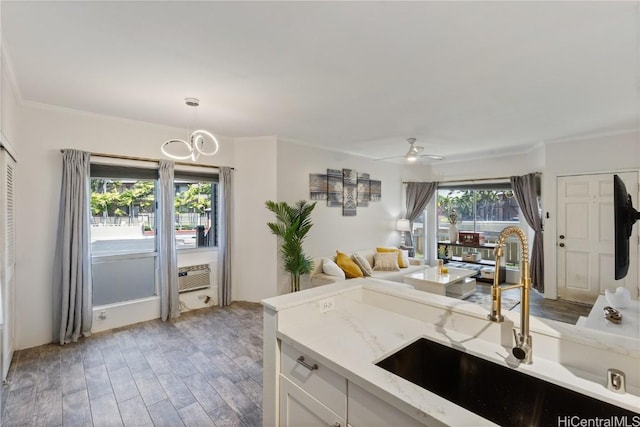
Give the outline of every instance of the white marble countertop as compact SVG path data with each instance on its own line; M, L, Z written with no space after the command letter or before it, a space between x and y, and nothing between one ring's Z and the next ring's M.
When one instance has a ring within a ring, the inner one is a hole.
M603 311L604 307L609 305L604 295L600 295L594 304L590 313L585 322L582 326L607 332L640 339L640 302L636 300L630 301L628 306L623 308L617 308L622 315L622 319L620 323L616 324L606 320Z
M534 363L530 365L518 365L510 352L511 347L446 328L441 325L420 320L366 303L368 293L379 295L383 298L385 293L397 295L445 310L448 316L454 311L467 311L477 316L479 323L485 314L484 308L474 304L413 290L393 289L388 282L365 279L353 279L347 282L316 288L296 294L290 294L264 300L263 305L279 312L277 337L283 341L309 354L339 374L416 418L426 420L434 418L445 424L460 426L494 425L491 422L375 365L379 361L421 337L445 344L504 366L508 366L539 378L636 411L640 408L640 397L628 393L624 395L613 393L601 384L592 381L559 363L536 356L536 344L534 339ZM326 313L314 308L329 297L334 308Z

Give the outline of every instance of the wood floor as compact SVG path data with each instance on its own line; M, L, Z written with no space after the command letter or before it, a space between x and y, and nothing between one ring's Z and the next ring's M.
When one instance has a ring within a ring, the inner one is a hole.
M208 308L184 314L173 322L151 321L95 335L75 343L63 346L52 344L16 352L9 373L8 384L3 387L2 426L171 426L262 426L262 308L260 304L237 302L226 308Z
M532 290L530 293L530 314L537 317L545 318L560 321L565 323L576 324L580 316L588 316L591 309L592 305L573 302L559 299L557 300L546 299L536 291ZM478 282L476 288L476 293L490 294L491 287L489 283ZM509 297L520 300L520 289L513 289L502 292L503 297ZM511 311L520 312L521 304L517 304Z
M171 426L262 426L262 309L260 304L236 302L225 308L208 308L184 314L173 322L151 321L95 335L75 343L63 346L52 344L15 352L7 382L2 391L2 426ZM588 314L590 306L560 301L547 300L532 291L531 300L531 314L575 324L579 316ZM489 293L489 286L478 284L477 293ZM518 296L518 290L505 292L505 296Z

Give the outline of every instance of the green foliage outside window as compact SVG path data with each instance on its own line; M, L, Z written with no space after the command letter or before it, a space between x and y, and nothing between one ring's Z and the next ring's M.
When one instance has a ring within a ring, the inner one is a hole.
M204 214L206 210L211 208L211 183L197 183L193 184L188 184L187 191L178 192L175 197L174 204L177 212L194 212Z
M91 214L96 217L131 217L142 214L153 214L155 206L155 182L139 180L139 181L124 183L118 180L102 179L93 178L90 185L91 191ZM199 216L204 215L211 209L211 202L212 192L211 183L182 183L176 185L176 192L174 200L176 214L194 213ZM177 228L185 230L193 230L196 224L179 224ZM144 229L151 229L147 224Z
M91 211L93 216L120 216L133 215L133 207L138 205L140 213L153 213L153 207L155 186L152 181L137 181L132 185L123 184L121 181L116 181L101 179L91 179Z

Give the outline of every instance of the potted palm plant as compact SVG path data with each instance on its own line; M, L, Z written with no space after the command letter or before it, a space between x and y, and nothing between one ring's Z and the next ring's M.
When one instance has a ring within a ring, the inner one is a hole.
M311 272L313 265L311 258L305 255L303 251L302 244L305 238L313 225L311 221L311 213L315 207L316 202L310 203L302 200L291 206L285 202L281 202L265 201L266 208L276 215L276 222L269 222L267 224L272 233L278 236L282 239L282 243L280 251L283 258L284 268L290 274L291 280L291 292L295 292L300 290L300 276Z

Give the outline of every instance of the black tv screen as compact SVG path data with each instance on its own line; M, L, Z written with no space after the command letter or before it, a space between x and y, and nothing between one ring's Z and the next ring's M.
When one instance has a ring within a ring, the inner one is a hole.
M639 213L633 208L631 196L627 192L625 185L618 175L614 175L614 227L615 255L615 280L620 280L626 276L629 268L629 239L632 233L633 226L637 219L640 219Z

